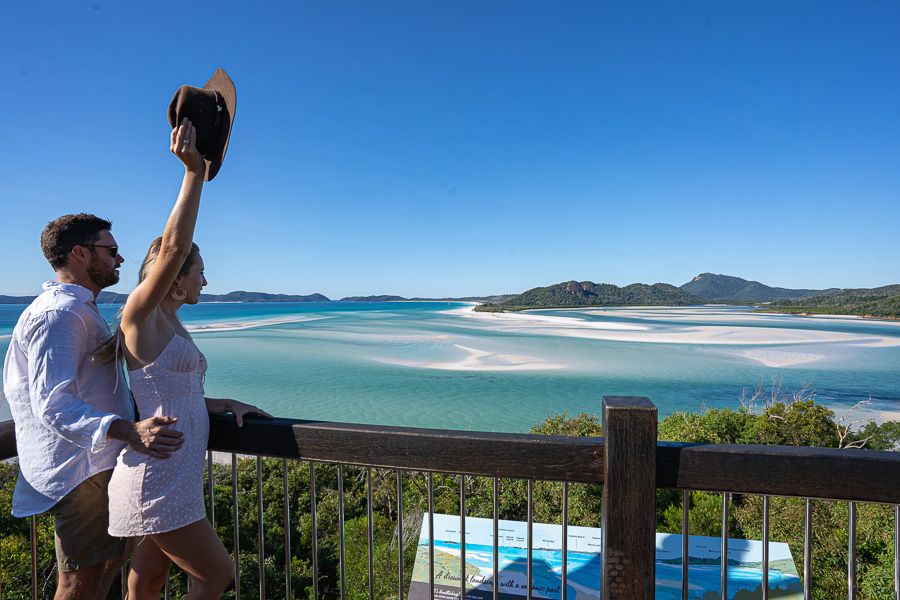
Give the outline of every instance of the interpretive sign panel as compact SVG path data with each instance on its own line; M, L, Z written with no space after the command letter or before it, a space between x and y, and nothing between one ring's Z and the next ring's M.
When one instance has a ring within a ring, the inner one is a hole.
M601 575L601 529L569 526L566 573L568 597L573 600L599 599ZM467 600L492 600L494 587L493 524L491 519L466 517L466 596ZM562 599L562 526L534 522L532 558L532 597L553 600ZM499 597L503 600L519 600L527 595L527 526L526 522L499 520ZM434 514L434 572L435 598L448 600L460 597L460 520L458 515ZM761 598L762 572L762 543L758 541L730 539L728 551L728 599ZM721 539L691 535L689 542L689 598L700 600L720 598ZM680 535L656 533L656 599L681 599L682 544ZM785 600L802 599L802 585L787 544L769 542L769 597ZM409 594L409 600L429 600L429 543L428 516L426 512L423 520Z

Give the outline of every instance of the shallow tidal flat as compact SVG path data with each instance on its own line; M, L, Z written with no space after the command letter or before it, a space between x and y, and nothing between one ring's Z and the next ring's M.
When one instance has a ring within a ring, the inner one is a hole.
M599 412L602 395L645 395L655 402L663 416L674 411L726 406L735 408L759 386L787 393L806 390L840 414L859 402L869 400L851 418L900 419L900 323L846 318L813 318L756 313L740 308L716 306L670 308L644 307L529 311L516 313L474 313L471 305L452 303L330 303L288 304L210 304L187 307L183 316L210 365L206 383L208 396L236 398L261 405L276 415L298 418L476 430L524 431L553 413ZM12 323L0 322L0 350L5 351Z

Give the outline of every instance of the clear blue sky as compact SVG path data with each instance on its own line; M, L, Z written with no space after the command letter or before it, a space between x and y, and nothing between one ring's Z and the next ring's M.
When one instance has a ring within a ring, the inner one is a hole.
M701 272L725 273L787 287L870 287L900 281L900 4L895 2L423 2L164 3L166 2L5 2L0 10L0 200L3 228L0 294L33 294L52 275L38 248L39 233L49 219L67 212L88 211L110 218L126 259L117 291L130 291L149 241L161 232L183 170L168 150L167 104L180 84L202 85L218 65L226 69L237 84L237 113L228 154L219 176L206 187L196 239L204 251L210 293L249 290L341 296L376 293L434 296L517 292L570 279L620 284L661 281L680 285Z

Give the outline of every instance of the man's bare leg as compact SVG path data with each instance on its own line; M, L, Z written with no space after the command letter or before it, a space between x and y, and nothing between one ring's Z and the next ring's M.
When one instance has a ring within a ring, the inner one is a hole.
M124 559L100 563L81 568L76 571L58 571L58 581L54 600L102 600L106 598L115 575L123 563Z

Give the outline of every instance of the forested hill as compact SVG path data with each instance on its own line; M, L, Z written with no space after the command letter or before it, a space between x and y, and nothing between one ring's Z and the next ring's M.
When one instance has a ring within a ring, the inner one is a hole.
M771 287L758 282L731 276L708 273L703 273L693 278L691 282L681 285L682 290L708 301L717 302L769 302L781 299L797 299L826 294L838 291L838 287L823 290L805 289L795 289Z
M647 305L679 306L693 304L702 304L703 300L672 285L659 283L651 285L635 283L624 287L619 287L612 284L569 281L545 287L534 288L498 304L489 304L477 308L486 311L495 310L552 307Z
M322 294L316 293L308 295L298 295L278 294L259 292L236 291L221 295L201 294L200 301L203 302L328 302L331 300Z
M900 318L900 283L876 288L843 289L837 292L796 300L787 300L775 302L765 308L767 310L795 313L841 314L888 318Z

